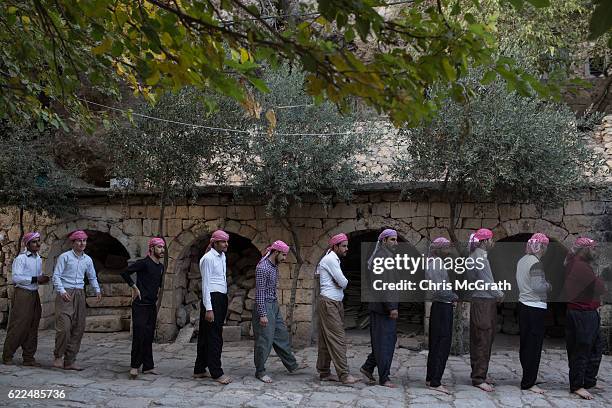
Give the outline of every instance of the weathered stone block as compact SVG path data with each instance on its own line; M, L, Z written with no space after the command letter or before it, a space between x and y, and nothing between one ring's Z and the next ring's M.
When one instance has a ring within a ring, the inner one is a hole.
M596 215L603 214L605 209L605 205L603 202L599 201L585 201L587 202L583 202L583 210L585 215Z
M294 314L294 321L299 322L307 322L311 321L312 317L312 305L308 304L297 304L299 305L295 305Z
M519 219L521 215L521 207L517 205L504 204L500 204L498 210L499 208L500 219L501 221L514 220Z
M159 219L160 217L161 211L159 206L155 205L148 205L146 209L146 217L151 219L152 218Z
M132 236L141 236L143 235L143 231L142 220L138 219L130 219L123 221L123 230L125 234Z
M145 218L146 216L146 207L144 206L131 206L130 209L130 218Z
M418 202L417 205L417 210L416 215L419 216L425 216L429 215L430 207L429 208L430 204L429 202Z
M208 220L216 219L221 218L225 218L227 215L227 208L222 206L208 206L204 208L204 218Z
M355 218L356 214L356 210L354 206L350 204L338 203L329 209L329 218Z
M482 220L477 218L465 218L463 221L462 227L465 229L469 229L471 230L481 228L482 224Z
M103 296L101 300L98 302L95 297L87 297L86 302L88 307L125 307L131 305L132 298L123 296Z
M391 218L397 219L410 218L415 217L417 212L417 202L394 202L390 204L390 214Z
M227 217L232 219L243 220L250 220L255 218L255 212L254 207L250 206L231 206L227 208Z
M194 205L189 207L188 214L189 218L192 219L199 220L204 218L204 207L200 205Z
M122 326L121 316L115 315L105 315L100 316L90 316L86 318L85 332L117 332L122 331L123 325Z
M423 229L427 227L428 223L428 217L422 216L418 216L420 217L413 217L412 220L411 225L414 230L418 231Z
M431 203L430 214L431 216L438 217L450 217L450 207L449 203L441 202L433 202L435 203Z
M498 218L499 214L497 206L495 203L480 203L475 205L474 212L474 217L489 218Z
M166 227L167 227L166 234L167 236L174 237L179 236L182 231L182 220L180 219L168 219Z
M550 209L544 209L542 212L542 218L551 222L555 223L559 223L562 221L563 215L563 208L554 208Z
M565 203L564 208L564 214L567 215L574 215L583 214L582 202L580 201L569 201Z
M241 340L242 327L238 326L224 326L223 329L223 341L226 342L236 342Z
M534 204L522 204L521 207L521 216L524 218L538 218L541 216L540 212Z
M372 215L374 216L389 217L390 215L390 209L391 207L389 202L381 202L377 203L372 204Z
M591 229L591 224L589 218L583 215L567 215L563 217L563 222L567 230L571 234L586 232Z

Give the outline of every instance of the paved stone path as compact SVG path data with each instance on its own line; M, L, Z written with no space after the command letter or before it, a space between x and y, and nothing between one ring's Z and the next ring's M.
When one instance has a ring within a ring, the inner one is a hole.
M0 365L0 406L123 407L129 408L150 407L258 407L265 408L288 407L427 407L575 407L612 407L612 356L604 356L600 372L602 390L595 391L596 399L592 401L583 401L568 393L566 354L559 344L547 347L542 357L541 379L546 382L540 386L549 391L543 396L520 390L518 386L521 371L517 351L496 345L490 372L497 382L496 393L485 393L469 385L469 357L450 357L444 379L445 383L455 392L450 397L425 388L424 379L427 353L397 348L392 371L392 378L401 383L401 387L393 389L359 383L354 386L341 386L317 381L315 376L316 348L307 348L297 352L298 360L310 366L296 375L287 375L278 357L271 357L268 364L268 374L276 380L274 384L264 384L254 378L252 342L226 343L223 359L224 370L234 378L233 384L223 387L208 379L194 380L191 376L196 353L196 344L154 344L155 365L161 375L140 376L134 381L128 380L130 342L128 333L104 334L87 333L84 338L78 363L87 369L81 372L70 372L48 368L22 368L20 356L15 357L16 366ZM367 335L350 336L349 361L352 372L356 375L369 350ZM7 396L10 389L42 389L65 390L65 399L31 399L9 400ZM38 360L49 368L52 361L53 331L42 331L40 335ZM3 344L5 331L0 331L0 340Z

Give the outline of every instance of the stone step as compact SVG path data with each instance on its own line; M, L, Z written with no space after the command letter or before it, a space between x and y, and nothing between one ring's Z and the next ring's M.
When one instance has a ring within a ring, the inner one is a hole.
M85 332L118 332L123 330L123 326L121 317L116 315L103 315L99 316L91 316L87 317L86 321L86 325Z

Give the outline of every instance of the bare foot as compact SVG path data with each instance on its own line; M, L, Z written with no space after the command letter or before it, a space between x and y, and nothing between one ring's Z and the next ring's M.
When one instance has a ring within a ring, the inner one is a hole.
M59 358L55 358L53 363L53 367L58 368L63 368L63 359Z
M495 385L496 383L496 382L492 377L488 377L485 379L485 383L492 385Z
M398 386L390 381L388 381L383 384L382 385L389 388L397 388Z
M361 369L360 367L360 372L367 378L369 382L376 382L376 379L373 374L362 367Z
M428 388L432 390L441 392L448 395L452 395L452 393L443 385L441 385L437 387L432 387L432 386L428 384Z
M333 374L329 374L325 375L320 375L319 379L321 381L338 382L339 380L337 376Z
M129 372L129 378L132 380L137 378L138 374L138 369L134 368L131 368Z
M265 375L261 377L257 377L259 380L263 382L268 384L273 382L273 380L267 375Z
M351 375L348 375L345 379L341 381L343 383L341 384L350 385L357 383L358 381L358 379L357 379Z
M536 385L535 385L528 389L528 390L538 394L544 394L546 391L540 388Z
M488 392L492 392L495 390L493 386L485 382L474 386L483 390L484 391Z
M158 375L160 374L154 369L150 369L150 370L143 371L143 374Z
M83 368L82 368L78 366L73 363L74 364L64 365L64 369L66 370L83 371Z
M222 375L221 377L215 379L215 381L219 383L219 384L226 385L232 382L232 378L226 375Z
M573 393L577 395L586 400L591 400L595 397L585 389L584 388L580 388L580 389L574 391Z
M209 375L208 371L205 371L201 373L194 373L192 377L196 379L210 377L210 373Z
M309 367L307 364L303 364L291 370L287 370L289 371L289 374L293 374L298 372L299 371L303 370Z

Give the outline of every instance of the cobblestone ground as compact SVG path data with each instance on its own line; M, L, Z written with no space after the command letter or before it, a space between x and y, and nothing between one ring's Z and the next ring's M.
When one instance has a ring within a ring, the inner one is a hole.
M566 355L560 344L548 346L543 354L540 372L542 385L548 392L543 396L520 390L518 386L521 371L517 351L497 344L492 359L490 374L498 382L494 393L485 393L469 385L469 357L450 357L443 380L455 394L449 396L425 389L424 382L427 352L397 348L391 377L402 386L396 389L360 383L350 387L318 382L315 376L316 348L306 348L297 352L298 360L310 367L294 375L287 375L279 359L273 355L268 362L268 374L275 380L274 384L264 384L254 378L252 342L226 343L223 359L224 370L234 378L234 383L224 387L208 379L194 380L191 376L196 353L196 345L163 344L154 346L154 354L159 375L140 376L131 382L127 377L130 354L130 342L128 333L108 334L85 334L78 363L87 369L81 372L51 369L54 331L42 331L37 356L43 368L22 367L20 356L16 356L14 366L0 365L0 406L124 407L131 408L164 406L177 407L260 407L264 408L287 407L402 407L407 406L430 407L571 407L575 406L612 407L612 356L604 356L600 372L600 384L604 389L594 391L596 398L592 401L582 401L568 392ZM349 361L352 372L356 375L369 350L367 335L350 336ZM7 393L11 390L31 390L36 389L64 390L66 398L41 400L30 399L10 400ZM0 331L0 341L4 341L5 331Z

